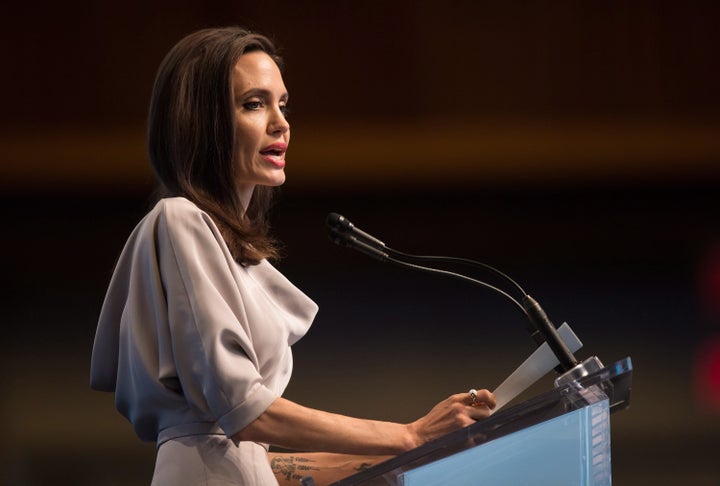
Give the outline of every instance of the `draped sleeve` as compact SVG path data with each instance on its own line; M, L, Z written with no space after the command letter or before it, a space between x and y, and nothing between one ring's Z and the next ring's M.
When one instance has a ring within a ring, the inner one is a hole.
M234 261L219 231L209 216L186 199L174 198L161 201L133 232L117 264L102 310L94 345L91 370L91 385L98 389L115 391L117 408L132 422L140 438L155 440L159 432L166 428L199 423L215 423L229 437L253 421L284 391L292 370L291 345L307 332L318 307L266 261L257 266L243 267Z

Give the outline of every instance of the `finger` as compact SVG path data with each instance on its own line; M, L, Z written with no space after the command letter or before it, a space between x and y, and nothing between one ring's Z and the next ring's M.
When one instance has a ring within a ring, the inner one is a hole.
M463 403L461 404L468 405L472 403L472 397L469 392L463 392L465 393L460 393L451 395L448 399L449 401Z
M477 390L473 389L470 389L468 393L469 393L470 403L471 406L474 406L477 402L478 395L477 394Z
M476 406L481 403L485 405L491 409L494 409L496 405L496 400L495 396L491 392L486 389L480 390L474 390L476 397L474 403Z
M477 421L483 419L488 418L491 414L491 409L486 404L477 403L469 408L468 414L470 418Z

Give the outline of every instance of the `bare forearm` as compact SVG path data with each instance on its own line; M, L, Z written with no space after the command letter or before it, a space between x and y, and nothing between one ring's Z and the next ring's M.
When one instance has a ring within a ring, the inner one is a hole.
M233 437L237 440L248 440L267 443L295 450L358 454L394 455L411 449L419 445L406 425L388 422L359 419L307 408L279 397L260 417Z
M465 393L455 394L438 403L424 416L408 424L359 419L307 408L282 398L277 398L261 416L233 436L234 441L253 441L272 444L294 450L366 455L395 455L412 449L448 433L488 417L495 404L495 397L487 390L473 390L473 394Z
M321 453L270 453L269 458L272 470L281 486L297 486L304 476L312 476L314 483L318 486L326 485L371 467L394 456L363 456L343 454Z

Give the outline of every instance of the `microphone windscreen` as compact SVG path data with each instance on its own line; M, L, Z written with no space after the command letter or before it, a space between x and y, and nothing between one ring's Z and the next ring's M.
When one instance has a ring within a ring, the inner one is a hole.
M326 219L326 225L330 228L341 231L346 231L352 228L352 224L345 218L341 215L337 213L329 213Z

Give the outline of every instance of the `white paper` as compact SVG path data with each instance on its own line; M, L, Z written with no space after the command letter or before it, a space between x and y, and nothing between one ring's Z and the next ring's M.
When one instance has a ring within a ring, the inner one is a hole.
M546 342L545 342L510 375L498 386L494 392L497 404L493 413L500 409L534 383L552 370L559 364L558 360ZM582 344L567 323L564 323L556 330L570 351L574 352L581 348Z

